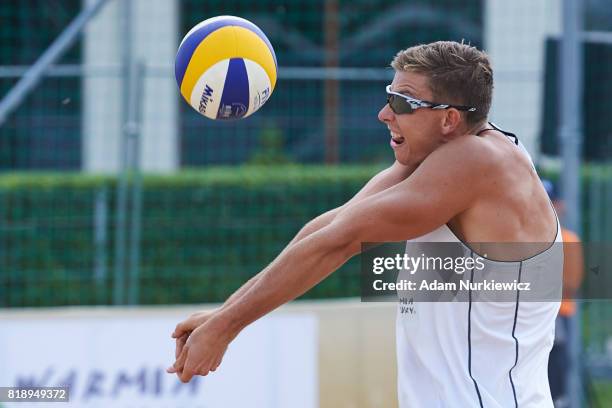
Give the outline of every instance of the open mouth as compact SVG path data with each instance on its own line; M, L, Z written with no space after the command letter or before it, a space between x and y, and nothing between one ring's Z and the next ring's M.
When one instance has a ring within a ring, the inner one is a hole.
M391 139L390 143L392 147L395 147L400 145L404 143L405 139L397 133L391 132Z

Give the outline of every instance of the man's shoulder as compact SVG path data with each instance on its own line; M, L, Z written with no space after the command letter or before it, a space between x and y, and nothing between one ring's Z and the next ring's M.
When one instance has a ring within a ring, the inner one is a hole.
M524 184L530 182L529 174L531 165L529 159L520 151L518 147L502 139L495 140L482 138L477 136L465 135L442 145L429 155L423 164L427 171L421 172L422 179L438 179L444 187L451 183L459 185L466 194L470 194L474 199L473 204L484 198L489 201L496 197L506 199L508 194L514 194L521 188L527 188ZM435 174L439 177L431 177Z
M438 191L445 191L456 196L467 197L471 200L490 188L491 180L497 178L501 171L502 167L499 163L498 153L491 151L491 148L480 142L474 137L464 136L448 142L440 146L430 153L407 180L408 192L415 191L415 186L427 185Z
M490 143L483 141L480 137L472 135L465 135L450 141L442 145L429 155L426 160L436 161L451 169L454 167L460 167L464 169L470 169L478 172L485 171L489 172L498 170L502 170L503 166L499 151L493 147Z

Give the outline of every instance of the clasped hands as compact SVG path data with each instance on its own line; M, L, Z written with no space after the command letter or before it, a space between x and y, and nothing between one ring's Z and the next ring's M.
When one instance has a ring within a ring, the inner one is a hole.
M233 333L219 316L217 310L196 312L177 325L171 336L176 339L175 363L165 370L169 373L176 373L179 379L185 383L190 381L194 375L206 375L210 372L214 372L219 366L230 342L235 338L238 333Z

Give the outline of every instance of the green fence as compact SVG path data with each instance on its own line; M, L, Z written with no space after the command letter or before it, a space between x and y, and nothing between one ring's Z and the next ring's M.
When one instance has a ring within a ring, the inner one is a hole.
M376 167L302 167L294 166L256 167L250 166L212 169L166 177L145 177L143 190L142 230L139 251L138 279L130 284L137 285L140 304L221 302L241 284L268 264L308 220L348 200L376 171ZM114 261L115 178L52 174L0 176L0 254L0 306L8 307L112 304L115 274ZM335 297L360 295L356 260L309 293L308 297ZM128 265L125 276L134 273Z
M148 176L143 180L143 206L137 270L128 262L120 271L125 280L123 284L138 294L137 302L143 304L221 302L250 277L268 265L306 222L318 215L346 202L381 166L289 166L240 166L179 173L172 176ZM7 307L108 304L113 302L116 274L114 259L115 179L71 174L19 174L0 177L0 286L0 306ZM583 217L586 233L603 241L612 240L611 231L598 226L612 223L610 216L604 217L595 190L612 195L612 172L597 168L584 171L584 185L593 187L584 191L585 210ZM359 263L356 259L306 295L311 298L359 296ZM584 298L589 298L589 273L586 274ZM601 221L594 226L589 222L594 216ZM612 269L612 265L601 264L603 270ZM600 337L608 332L602 329Z

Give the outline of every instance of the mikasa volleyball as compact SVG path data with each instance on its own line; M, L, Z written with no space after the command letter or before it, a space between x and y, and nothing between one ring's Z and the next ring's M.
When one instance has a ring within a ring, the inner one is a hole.
M239 119L249 116L259 109L269 98L274 89L277 77L277 62L273 48L265 34L256 25L245 19L233 16L217 16L199 23L188 32L180 43L175 62L175 76L182 96L195 110L210 119Z

